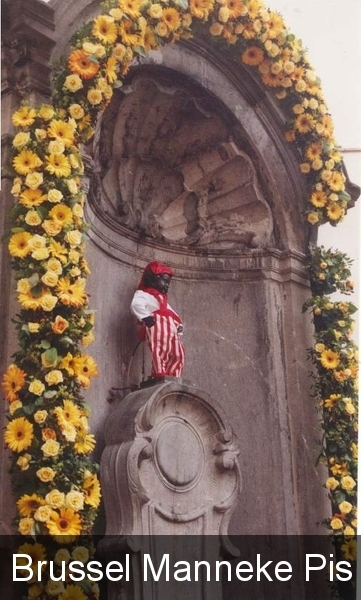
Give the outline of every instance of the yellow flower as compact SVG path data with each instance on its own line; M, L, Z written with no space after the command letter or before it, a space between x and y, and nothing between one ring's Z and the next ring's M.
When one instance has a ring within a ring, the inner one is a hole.
M53 489L48 493L46 494L45 499L46 501L52 508L57 509L65 506L65 494L57 489Z
M307 113L303 113L296 118L295 122L295 126L296 130L303 134L305 133L309 133L313 128L314 124L314 120L311 114Z
M126 47L122 44L116 44L113 49L113 56L118 60L116 61L121 61L123 60L126 53Z
M22 517L31 517L36 510L41 506L46 504L45 500L41 497L34 493L35 494L29 495L25 494L17 501L17 505L19 512Z
M316 191L312 193L310 200L313 205L318 208L320 208L326 205L327 203L327 196L324 191L320 190L321 191Z
M61 223L49 220L45 220L42 225L42 227L46 233L49 237L54 237L59 234L62 230L62 226Z
M30 384L29 387L29 391L35 395L40 396L41 396L45 389L45 387L43 383L39 380L38 379L34 379Z
M69 322L61 316L57 315L53 324L52 325L52 331L56 334L61 334L68 328L69 324Z
M41 297L40 301L40 305L43 310L47 312L51 312L57 303L58 302L58 298L50 294L45 294Z
M355 531L352 527L348 526L346 526L343 533L344 533L344 536L353 536L355 535Z
M68 76L67 76L65 80L64 85L63 87L74 93L79 90L83 87L83 84L81 78L76 74L72 74Z
M31 251L30 247L29 247L28 243L31 238L32 237L30 233L23 231L24 232L19 232L12 235L9 242L8 247L11 256L18 258L25 258Z
M30 333L38 333L40 329L40 323L34 322L28 322L28 328Z
M319 220L319 215L315 212L311 212L307 214L307 219L309 223L313 225L317 223Z
M55 205L49 212L49 217L59 224L63 227L70 226L73 221L72 209L65 205L60 203Z
M80 510L83 510L84 506L84 497L83 493L80 492L75 490L72 490L66 494L65 501L65 506L71 508L76 512Z
M16 172L22 175L26 175L30 173L42 165L42 161L36 153L31 150L23 149L18 155L14 157L13 161L13 165Z
M76 440L74 444L74 450L79 454L88 454L93 451L96 443L94 435L86 433L83 429L79 429ZM84 501L87 502L87 500Z
M34 518L36 521L43 522L47 522L50 517L52 512L52 508L49 506L45 505L40 507L39 507L34 514Z
M342 501L338 506L341 513L346 514L350 513L353 507L352 504L346 501Z
M95 88L90 88L87 93L87 98L90 104L94 106L101 103L102 99L102 95L101 91Z
M46 585L45 590L47 594L48 595L53 598L55 597L60 598L60 594L61 594L66 590L62 581L59 581L49 580Z
M25 183L31 190L35 190L41 186L43 182L43 173L33 172L27 175L25 179Z
M26 453L26 454L23 455L19 457L16 464L20 467L20 469L24 471L29 469L31 457L31 455Z
M29 208L39 206L47 199L47 195L43 193L40 189L28 189L21 193L19 202L24 206Z
M5 394L5 399L9 402L15 402L18 398L18 392L24 387L26 380L26 373L21 369L14 364L10 364L6 372L3 376L2 386Z
M6 428L4 438L5 442L12 451L19 453L26 449L32 444L33 438L33 425L24 417L18 417L9 422Z
M344 216L345 212L344 208L342 208L339 204L335 203L330 203L327 208L327 214L331 221L337 221L339 220Z
M25 517L27 518L22 518L20 519L18 528L20 533L23 535L28 536L33 534L34 532L34 519L30 518L31 517Z
M54 115L55 112L53 107L50 105L43 104L40 108L38 114L39 117L47 121L51 119Z
M336 369L340 362L340 359L339 354L331 350L324 350L321 354L320 358L322 366L326 369Z
M58 455L60 450L60 445L57 441L52 439L48 439L41 447L41 449L45 458L47 458L54 457Z
M350 476L349 477L348 475L341 478L341 487L347 491L349 492L353 490L353 489L356 485L356 481Z
M75 536L81 534L82 525L80 516L70 508L61 508L59 512L53 511L47 525L50 535L57 536L67 535ZM86 598L79 587L81 595L71 597L75 600L86 600ZM71 596L63 596L62 600L66 598L70 600ZM67 589L76 587L78 586L67 586Z
M328 409L331 409L337 404L341 397L341 394L332 394L328 397L330 398L325 399L323 403L324 407Z
M54 408L54 413L55 413L60 427L63 427L64 424L78 425L80 421L81 415L80 409L70 400L63 400L63 408L58 406Z
M264 53L263 51L260 47L252 45L254 46L250 46L242 53L241 58L242 62L246 64L246 65L255 66L259 65L264 59Z
M330 522L330 525L333 530L338 530L343 528L343 524L341 520L337 517L333 517Z
M28 106L24 106L12 114L12 121L15 127L26 127L30 126L34 123L36 116L36 110Z
M61 120L54 119L50 123L48 129L48 133L49 137L62 142L66 149L74 144L74 132L72 124L68 120L68 122Z
M63 381L63 375L61 371L57 369L55 369L48 372L45 376L45 380L48 384L50 386L57 385Z
M37 140L37 141L41 141L45 139L46 139L47 135L47 131L41 128L36 128L35 131L35 136Z
M117 27L112 17L108 15L100 15L93 20L93 24L92 33L98 40L105 44L112 44L116 41L117 37Z
M70 71L77 75L82 79L88 80L94 78L98 72L100 67L99 63L89 57L85 51L81 49L77 49L70 53L68 60L68 64Z
M86 564L89 559L89 551L86 547L82 546L77 546L72 552L71 557L75 560L82 562L84 564Z
M63 154L65 150L65 146L62 140L55 139L57 140L51 140L48 145L48 150L50 154L58 156L59 155Z
M12 144L14 148L19 149L25 146L29 143L30 139L30 133L28 132L18 132L13 139Z
M22 181L21 178L16 177L13 181L13 186L11 189L11 194L17 197L20 195L21 189L21 185Z
M190 0L189 4L189 8L192 15L199 19L203 19L203 20L207 19L209 13L212 9L214 4L214 0Z
M316 352L323 352L325 349L325 345L322 343L317 343L316 342L315 347Z
M34 421L39 424L43 424L47 418L48 414L46 410L39 410L34 413Z
M83 488L84 486L85 503L94 508L98 508L100 502L101 496L100 483L96 475L91 475L86 477L84 481Z
M155 4L151 4L148 10L148 13L151 18L157 19L161 19L162 17L163 10L161 5L158 3L153 3Z
M54 189L53 189L48 192L48 198L49 202L54 203L60 202L63 198L63 194L60 190Z
M357 539L347 540L344 544L341 545L341 550L345 559L348 560L352 561L356 561L357 559Z
M31 210L32 211L28 211L25 217L25 222L30 226L37 226L41 223L41 219L37 211Z
M85 113L84 110L80 104L72 104L69 108L68 110L71 117L77 120L83 118Z
M54 557L54 561L56 564L61 566L61 563L64 562L67 564L70 560L71 556L68 550L64 548L60 548L56 553Z
M118 0L118 5L120 10L124 13L132 18L136 18L140 16L140 4L141 4L140 0Z
M85 279L81 278L77 279L75 283L71 284L69 279L65 278L61 278L58 283L57 290L58 296L61 303L66 306L70 306L79 307L84 305L87 301L87 295L85 291Z
M178 29L181 23L181 21L179 13L174 7L163 8L162 20L167 26L169 30L170 31L174 31Z

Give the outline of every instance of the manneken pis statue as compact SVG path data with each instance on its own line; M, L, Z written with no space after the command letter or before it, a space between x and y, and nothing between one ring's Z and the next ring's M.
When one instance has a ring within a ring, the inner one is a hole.
M158 262L151 262L145 268L141 280L131 303L131 311L137 318L140 326L139 337L147 342L152 354L152 377L157 378L165 376L180 377L184 367L184 348L181 337L183 327L181 319L177 313L169 306L167 294L173 273L171 268Z

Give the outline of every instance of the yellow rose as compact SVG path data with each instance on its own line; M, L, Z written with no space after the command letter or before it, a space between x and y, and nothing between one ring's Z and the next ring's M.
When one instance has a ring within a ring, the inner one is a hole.
M35 395L40 396L41 396L45 389L45 387L43 383L40 380L36 379L32 381L29 386L29 391Z
M156 4L152 4L148 10L148 13L150 17L155 19L159 19L161 18L163 13L163 9L159 3L154 3Z
M32 226L36 226L40 224L41 223L41 219L38 213L34 210L29 210L31 211L28 211L25 217L25 221L28 225Z
M53 237L59 234L62 230L62 225L60 222L56 222L52 220L45 220L42 225L42 226L46 233L49 237Z
M94 88L90 88L87 94L87 98L90 104L94 106L100 104L102 101L102 94L100 90Z
M302 93L306 90L306 84L304 80L300 80L296 82L295 88L297 92Z
M25 278L21 278L17 283L17 292L20 293L26 294L30 291L31 287L30 286L29 280Z
M35 511L34 516L35 521L44 522L48 521L50 517L52 512L52 508L50 506L44 505L45 506L41 506Z
M29 143L30 139L30 133L28 132L18 132L13 139L12 146L18 149L19 149L25 146Z
M72 425L69 423L64 423L66 424L62 425L61 431L66 440L70 442L74 442L76 440L77 432L76 428Z
M52 439L48 439L41 447L44 457L48 458L50 457L54 457L58 455L60 449L60 445L57 441ZM53 505L48 501L46 496L46 500L49 504Z
M45 410L39 410L34 413L34 421L39 424L43 424L45 421L48 415L47 411Z
M47 121L48 120L52 119L55 113L54 108L50 105L42 105L39 110L38 115L41 118Z
M156 33L161 37L167 37L168 35L168 28L166 24L162 21L158 23L155 29Z
M47 494L46 493L45 499L48 504L53 508L55 509L63 507L65 504L65 494L57 489L53 489L52 491Z
M66 564L70 561L71 556L69 552L66 548L60 548L56 553L54 557L54 561L57 565L61 566L62 562L66 563Z
M50 294L46 294L41 298L40 303L40 305L43 310L47 312L51 312L57 303L58 302L58 298Z
M352 403L353 402L346 402L345 405L345 412L350 415L352 415L356 412L356 408L355 407Z
M78 187L77 183L74 179L70 179L66 182L69 192L74 195L78 193Z
M352 509L352 504L346 501L344 501L339 504L339 509L341 513L346 514L350 513Z
M37 128L36 130L35 128L35 135L38 141L42 141L43 140L47 137L47 131L41 128Z
M312 161L312 169L315 170L320 170L323 166L323 161L321 159L317 158Z
M63 198L63 194L60 190L54 189L53 189L48 192L48 198L49 202L53 203L57 203L61 201Z
M49 360L48 356L46 352L43 352L41 355L41 359L42 365L44 368L55 367L57 364L57 358L53 359L54 360Z
M79 90L83 87L83 84L81 79L78 75L74 74L67 76L64 83L64 88L70 90L71 92L75 92Z
M20 519L18 528L20 533L27 536L32 534L34 530L34 519L27 517L26 518L22 518Z
M69 322L65 319L59 315L57 315L55 320L53 324L52 325L52 331L56 334L62 334L67 327L69 326Z
M356 481L350 476L345 476L341 478L341 487L347 491L352 491L353 489L356 485Z
M20 408L23 406L21 401L19 400L15 400L9 404L9 412L11 416Z
M52 386L53 385L57 385L62 382L63 382L63 375L61 371L56 369L54 369L45 375L45 379L48 384L48 385Z
M326 481L325 485L327 489L334 490L339 486L339 482L333 477L329 477Z
M122 61L125 55L126 51L126 47L122 44L116 44L116 45L113 49L113 55L118 61Z
M50 253L49 254L49 250L46 248L40 248L36 250L34 250L31 254L31 256L35 259L41 261L39 260L44 260L48 258Z
M343 528L343 524L341 520L337 517L333 517L331 520L330 525L333 530L338 530Z
M86 335L82 337L81 342L84 347L86 347L95 341L94 334L91 332Z
M46 593L53 597L57 596L57 597L65 591L64 585L62 581L59 581L49 580L47 584L46 585Z
M57 156L63 154L65 150L65 146L63 142L60 140L51 140L48 145L48 149L49 153Z
M325 345L322 343L317 343L316 342L315 347L316 352L320 352L319 353L324 351L325 349Z
M50 287L54 287L57 284L58 280L58 275L52 271L48 271L41 277L41 281L46 285Z
M224 28L224 27L221 23L217 22L215 22L211 25L210 30L211 35L215 36L219 36L221 35Z
M68 109L70 114L72 118L77 119L77 120L83 118L84 114L85 114L84 110L80 104L72 104Z
M66 233L65 238L71 247L75 247L80 245L82 240L82 235L80 231L78 230L71 230Z
M30 333L38 333L40 329L40 323L32 322L28 322L28 329Z
M26 186L33 190L37 189L43 182L43 173L34 172L33 173L29 173L26 177L25 182Z
M56 470L55 472L51 467L43 467L36 471L37 478L38 477L42 482L46 483L53 480L56 474Z
M355 531L352 527L348 526L346 526L343 533L344 533L345 536L353 536L355 535Z
M225 23L229 20L230 14L230 12L228 8L224 6L222 6L219 10L218 14L218 18L221 23Z
M317 213L315 212L310 212L309 214L308 212L307 218L308 222L312 224L312 225L317 223L319 221L319 217Z
M78 511L83 509L84 507L84 496L81 492L74 490L67 493L65 499L65 506L72 508L74 511Z
M32 236L28 243L29 246L32 251L34 250L41 249L46 247L46 238L43 236L37 234L33 236Z
M47 267L48 271L54 272L56 275L60 275L62 272L63 271L61 262L58 259L54 258L50 258L48 262L47 263Z
M17 463L16 463L23 471L28 470L30 461L32 457L31 456L30 454L24 454L18 458Z
M71 556L73 560L79 561L83 564L87 563L89 559L89 551L86 547L82 546L77 546L72 552Z
M301 163L300 165L300 169L301 173L306 174L310 172L311 167L309 163Z
M17 177L14 181L11 191L11 194L17 197L20 195L21 189L21 179L20 181Z

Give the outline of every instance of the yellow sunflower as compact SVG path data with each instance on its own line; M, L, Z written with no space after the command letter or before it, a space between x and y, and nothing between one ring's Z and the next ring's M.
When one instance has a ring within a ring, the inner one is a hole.
M67 584L63 592L58 596L58 600L87 600L88 596L89 595L85 595L80 586L71 584Z
M73 214L71 208L62 203L57 204L49 211L49 215L51 219L58 223L63 227L70 225L73 221Z
M176 9L172 7L167 8L163 9L162 17L162 21L167 25L169 31L174 31L178 29L181 23L180 15Z
M18 392L22 389L25 384L26 380L26 373L14 364L10 364L6 372L3 377L2 386L5 394L5 398L8 402L12 402L18 399Z
M84 502L90 506L97 509L100 503L101 496L101 492L100 483L96 475L91 476L86 478L83 484Z
M197 18L201 19L206 20L208 16L214 5L214 0L190 0L189 7L191 15L195 16Z
M273 11L268 13L268 18L266 24L267 30L266 34L269 39L275 39L285 28L283 17L279 14Z
M306 154L306 158L311 161L312 161L321 157L322 151L322 146L320 142L313 142L307 147Z
M133 31L133 22L129 19L124 19L121 23L119 27L119 31L123 44L127 46L134 46L139 44L141 40L141 36Z
M58 155L51 154L51 155L47 157L47 165L45 168L49 173L58 177L68 177L71 172L71 167L68 158L62 154Z
M70 508L61 508L59 512L52 511L50 519L47 521L46 525L50 534L54 536L75 536L81 534L82 524L80 516L76 513Z
M77 49L70 53L68 60L68 66L70 70L74 73L78 75L83 79L93 79L99 71L100 65L92 56L92 60L82 49Z
M304 113L300 115L299 115L295 121L295 128L302 134L310 132L313 129L314 125L314 120L312 116L308 113Z
M281 85L282 84L283 76L281 73L274 73L270 71L269 72L263 73L262 76L262 80L264 84L270 87L277 87Z
M93 24L92 33L98 40L105 44L114 44L117 38L117 27L115 22L113 18L108 15L100 15L93 20Z
M345 210L337 203L330 203L327 208L327 214L330 220L335 221L337 221L343 217L345 213Z
M87 299L87 295L84 289L85 285L85 280L81 278L77 279L75 283L71 284L70 280L66 278L61 278L58 283L57 290L58 296L60 301L63 305L68 306L81 307L86 303Z
M248 10L248 14L252 20L254 20L258 17L259 11L262 7L262 3L258 0L249 0L248 4L247 5Z
M12 235L9 242L8 247L10 255L17 258L24 258L32 251L28 243L32 236L29 232L22 231Z
M24 493L17 502L17 507L21 516L24 517L31 517L40 506L44 506L46 504L45 500L41 497L34 493L30 495Z
M36 110L32 108L27 106L23 106L18 110L13 113L12 118L13 125L16 127L27 127L31 126L34 122L36 117Z
M337 171L333 171L332 175L328 181L327 182L328 187L333 191L336 192L340 191L344 189L344 185L345 177L342 173Z
M88 378L99 375L98 374L96 361L89 355L83 355L75 357L73 362L75 374L78 376L83 375Z
M77 436L74 445L74 450L79 454L88 454L94 450L96 443L95 438L93 434L88 434L83 428L79 428L77 432Z
M41 295L35 298L32 294L30 289L30 291L26 293L19 293L18 296L18 300L21 306L27 310L37 310L41 305L41 301L42 297L45 293L45 291L43 291Z
M329 138L333 135L334 128L332 119L330 115L327 114L323 116L322 122L323 128L322 133L324 137Z
M59 426L63 426L65 424L69 423L75 425L79 423L81 416L81 411L72 401L68 400L63 400L63 407L55 407L54 412L56 415L59 425Z
M61 120L57 120L53 119L50 123L47 131L49 136L50 137L62 141L65 147L69 147L73 145L74 141L74 131L73 127L71 123Z
M157 46L157 42L153 31L150 27L147 27L144 33L143 38L144 47L146 52L147 52L156 47Z
M352 561L356 561L357 559L357 541L356 539L352 539L350 540L346 540L344 544L341 545L341 550L345 559L348 560Z
M24 417L18 417L9 422L6 428L4 436L5 442L8 446L13 452L21 452L26 449L31 445L33 438L33 425Z
M14 157L13 162L13 166L17 173L22 175L26 175L30 173L42 165L42 161L34 151L23 149L18 155Z
M106 67L106 74L107 80L111 83L115 82L117 79L117 71L118 63L117 59L113 56L112 56L107 60Z
M234 19L242 15L246 15L247 9L243 0L226 0L225 5L228 9L229 13L229 19Z
M262 49L257 46L252 45L254 46L249 46L246 51L245 50L241 56L241 61L247 65L254 66L258 65L263 61L264 57L264 53Z
M318 191L313 192L310 199L311 202L315 207L320 208L326 205L327 201L327 196L325 192L321 190L316 190Z
M23 192L22 192L20 196L19 201L22 205L29 208L41 205L47 198L47 194L44 194L41 189L37 188L38 189L27 189Z
M32 544L30 543L25 543L20 546L16 551L20 554L25 554L31 558L31 566L34 573L37 573L38 566L38 562L46 560L46 550L44 546L38 542ZM19 557L17 563L20 567L23 563L25 568L28 564L28 560L25 556L24 558ZM43 570L46 565L42 565ZM28 573L27 568L24 572Z
M331 350L325 350L321 353L320 358L322 366L326 369L335 369L340 363L340 358L338 353Z
M120 10L124 13L132 18L136 18L140 16L140 11L141 1L139 0L118 0L118 5Z
M68 249L63 245L55 240L50 240L49 243L49 250L52 256L57 259L62 263L65 264L67 261Z

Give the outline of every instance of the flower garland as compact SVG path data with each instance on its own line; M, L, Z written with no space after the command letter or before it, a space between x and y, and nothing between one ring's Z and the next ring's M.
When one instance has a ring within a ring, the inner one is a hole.
M13 124L19 130L14 137L12 163L15 173L12 193L17 200L12 213L13 224L8 245L16 280L20 312L16 318L20 348L3 378L3 387L9 406L9 421L5 434L6 443L13 454L11 471L18 511L16 522L23 535L51 534L57 540L74 544L58 551L65 557L94 552L85 540L79 547L79 536L90 533L100 499L97 467L87 459L94 446L94 437L88 430L88 409L82 400L81 391L97 373L96 362L80 348L92 341L93 313L89 311L85 283L89 270L84 257L84 237L81 145L92 137L98 114L110 103L114 89L120 86L131 65L150 50L196 35L224 49L231 59L254 70L280 103L288 119L285 136L299 151L301 172L305 176L309 193L305 213L310 224L329 222L335 226L344 217L350 198L346 191L341 156L334 138L332 121L324 101L320 84L299 39L289 32L280 14L265 8L261 0L188 0L162 0L158 2L135 0L108 0L102 6L104 11L74 34L69 56L53 67L53 105L21 106L13 115ZM98 595L88 583L49 590L50 582L28 592L33 597L67 599L71 593L80 600ZM340 384L324 365L336 360L329 352L337 352L325 336L323 350L317 356L327 376L329 395ZM351 420L356 418L349 413L354 402L351 391L338 406ZM348 502L352 495L351 482L347 479L349 489L340 486L349 495L337 503ZM352 527L353 507L342 523ZM47 552L36 543L32 545L35 556ZM330 414L325 406L324 417L333 432L336 423L326 419ZM340 332L343 338L348 326L347 316ZM325 310L320 293L320 311ZM346 373L351 366L343 368L336 371ZM325 452L329 454L331 445L327 443Z
M337 291L349 295L353 290L350 267L352 262L345 254L338 251L327 250L322 246L312 248L309 255L308 266L311 281L312 297L304 304L304 312L311 308L315 330L315 345L309 352L309 357L316 369L312 375L314 384L314 395L322 414L323 439L319 462L327 466L329 475L324 485L328 491L333 513L331 517L325 520L326 526L334 532L337 551L356 568L357 502L358 442L358 350L352 339L355 323L352 316L357 309L352 303L334 299L329 295Z

